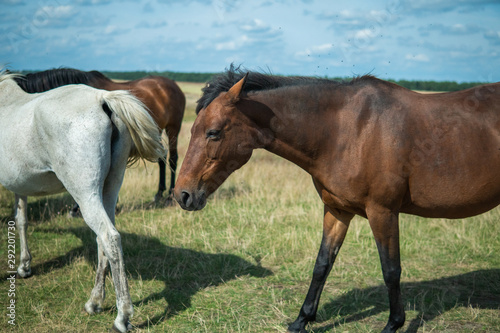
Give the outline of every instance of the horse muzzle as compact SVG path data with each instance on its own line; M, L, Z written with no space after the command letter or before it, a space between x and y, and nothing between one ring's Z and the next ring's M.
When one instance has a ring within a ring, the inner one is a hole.
M203 209L205 206L207 201L206 196L206 192L202 191L195 193L185 190L182 190L174 194L176 200L184 210L192 211L199 210Z

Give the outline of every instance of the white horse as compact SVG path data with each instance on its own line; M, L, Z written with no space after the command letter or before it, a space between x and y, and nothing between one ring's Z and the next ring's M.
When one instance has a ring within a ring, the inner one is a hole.
M120 235L114 225L115 207L127 164L140 158L156 162L166 154L161 142L160 131L150 115L140 102L128 92L99 90L83 85L69 85L38 94L26 94L12 78L16 75L0 72L0 183L15 194L15 217L20 239L21 257L17 272L22 278L31 275L31 257L26 240L27 218L27 196L37 196L57 193L67 190L80 206L83 217L88 225L97 234L98 260L95 285L85 308L89 314L101 311L105 295L104 287L106 270L109 262L116 291L117 316L112 328L123 333L132 327L128 319L134 314L125 269Z

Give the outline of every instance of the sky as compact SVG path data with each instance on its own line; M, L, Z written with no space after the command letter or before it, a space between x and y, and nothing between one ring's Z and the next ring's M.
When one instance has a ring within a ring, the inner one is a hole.
M500 82L500 0L337 0L120 0L0 0L0 66L15 70L43 70L60 67L71 67L83 70L132 71L221 72L232 63L254 70L262 70L276 74L339 77L350 77L369 73L383 79L426 80L468 82Z

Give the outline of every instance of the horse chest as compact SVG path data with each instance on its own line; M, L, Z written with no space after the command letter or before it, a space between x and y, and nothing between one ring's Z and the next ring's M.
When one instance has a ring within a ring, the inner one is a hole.
M331 209L333 209L345 211L362 216L366 215L362 204L356 200L350 200L348 195L343 194L343 195L338 194L331 190L329 190L324 187L316 185L319 194L324 204Z

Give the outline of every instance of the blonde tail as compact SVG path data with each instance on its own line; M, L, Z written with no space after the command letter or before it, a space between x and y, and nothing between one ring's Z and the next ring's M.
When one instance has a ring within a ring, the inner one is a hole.
M165 159L166 151L162 143L161 133L158 127L142 102L127 91L119 90L115 91L106 91L103 95L103 101L108 105L109 109L119 117L126 126L131 136L134 146L129 157L129 165L134 164L137 160L142 159L153 162L157 162L159 158Z

